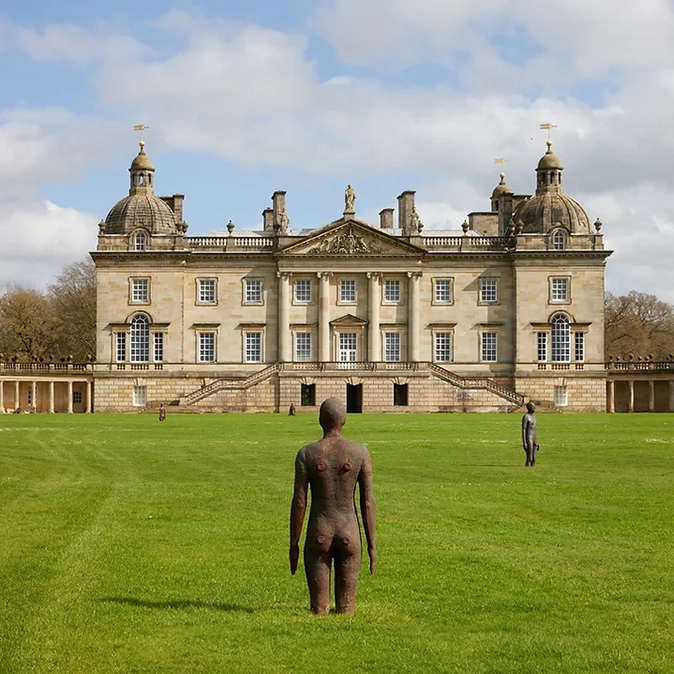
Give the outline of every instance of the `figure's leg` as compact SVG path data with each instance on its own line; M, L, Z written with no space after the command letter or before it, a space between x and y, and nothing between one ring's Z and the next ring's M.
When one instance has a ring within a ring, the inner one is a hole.
M310 597L310 604L312 612L318 615L323 615L329 613L330 602L331 558L330 553L317 546L309 545L308 539L304 549L304 560L305 570Z
M353 615L355 611L355 596L361 562L361 550L360 531L341 539L335 559L335 600L337 613Z

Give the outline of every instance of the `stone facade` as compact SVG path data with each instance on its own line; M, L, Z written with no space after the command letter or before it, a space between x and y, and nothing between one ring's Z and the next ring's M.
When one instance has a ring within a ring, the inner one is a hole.
M470 214L461 231L424 231L414 205L415 193L407 190L398 197L397 228L392 207L383 209L378 227L355 217L353 189L347 190L343 217L314 230L291 230L284 192L275 192L259 231L237 232L233 224L207 237L187 237L182 195L154 197L154 168L143 148L130 167L131 191L100 224L97 250L92 253L98 278L98 346L94 370L96 411L128 411L157 407L163 401L179 411L286 411L292 402L298 411L313 411L329 395L345 400L350 411L421 412L513 410L530 398L549 408L605 411L607 390L604 357L604 270L609 251L604 250L600 221L591 228L585 211L561 190L561 165L549 146L537 169L536 196L514 195L502 180L492 196L490 211Z

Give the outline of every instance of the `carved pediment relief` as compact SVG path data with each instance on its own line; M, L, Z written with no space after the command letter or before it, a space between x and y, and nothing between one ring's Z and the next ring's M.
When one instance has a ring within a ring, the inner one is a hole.
M418 256L424 254L424 250L390 235L381 232L367 225L354 220L350 220L338 225L333 225L311 233L307 238L290 246L282 251L281 255L338 256L384 256L389 255L402 256Z

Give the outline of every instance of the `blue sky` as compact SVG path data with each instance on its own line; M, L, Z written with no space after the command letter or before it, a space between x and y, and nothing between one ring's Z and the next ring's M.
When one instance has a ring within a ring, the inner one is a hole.
M288 0L284 2L157 2L0 2L0 232L0 286L11 283L45 287L67 262L80 259L95 246L97 223L128 190L128 167L138 148L133 124L147 123L147 151L155 164L157 192L186 194L185 215L192 235L207 234L233 220L238 229L256 228L274 190L286 189L291 227L318 227L340 216L347 182L356 188L358 215L375 224L379 209L394 205L400 191L416 188L418 209L427 230L458 228L469 211L486 209L500 169L492 159L506 156L507 183L518 193L534 192L534 168L546 145L540 122L554 122L553 145L565 168L565 191L584 206L591 220L602 218L607 246L616 250L608 264L607 288L615 293L642 290L674 303L674 272L668 259L674 240L674 201L670 196L669 155L674 149L674 135L668 124L674 96L674 9L668 0L624 4L619 13L608 0L543 3L527 0Z

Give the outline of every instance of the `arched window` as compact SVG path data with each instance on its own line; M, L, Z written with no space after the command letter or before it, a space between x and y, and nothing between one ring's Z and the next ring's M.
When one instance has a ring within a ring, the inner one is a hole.
M131 322L130 339L130 358L131 362L149 362L150 350L150 343L149 320L145 315L138 314L133 317Z
M554 362L570 362L570 327L569 320L564 314L557 314L552 318L551 337L551 360Z
M144 232L138 232L135 236L135 251L142 251L146 250L147 237Z
M552 241L553 239L553 250L563 250L565 247L566 238L564 232L560 230L556 230L553 234Z

